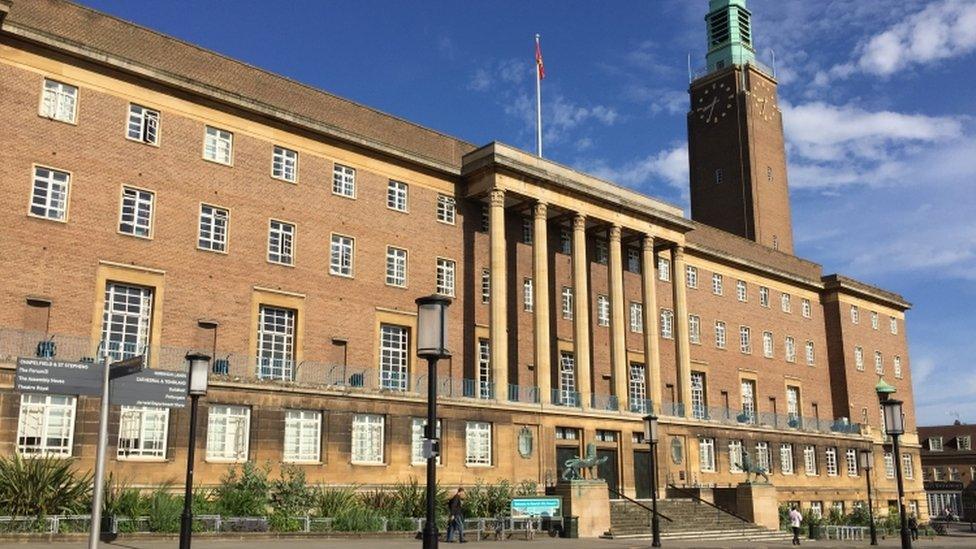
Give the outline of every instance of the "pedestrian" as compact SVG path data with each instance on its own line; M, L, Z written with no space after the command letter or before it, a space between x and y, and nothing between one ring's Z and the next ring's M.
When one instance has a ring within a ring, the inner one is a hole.
M793 533L792 545L800 545L800 538L799 540L801 521L802 523L802 514L798 510L795 504L791 509L788 516Z
M918 540L918 531L919 525L916 517L913 513L908 520L908 526L910 530L911 534L911 538L914 542Z
M446 537L446 542L452 542L453 533L458 532L459 543L466 543L464 536L462 504L465 497L465 492L464 488L459 488L455 494L448 502L449 517L448 526Z

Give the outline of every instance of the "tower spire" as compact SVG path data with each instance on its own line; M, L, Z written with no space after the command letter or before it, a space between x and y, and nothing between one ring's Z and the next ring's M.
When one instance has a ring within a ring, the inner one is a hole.
M706 57L708 71L713 72L734 65L742 66L755 59L755 51L753 45L751 27L751 13L746 7L746 0L709 0L709 12L705 17L708 40L708 50Z

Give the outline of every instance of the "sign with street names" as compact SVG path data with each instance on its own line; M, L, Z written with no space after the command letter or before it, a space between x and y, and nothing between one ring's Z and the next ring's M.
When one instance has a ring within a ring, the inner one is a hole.
M116 379L111 381L110 398L110 403L114 405L178 408L185 407L187 399L188 381L188 376L186 372L144 369L140 372Z
M88 362L79 362L61 361L48 358L23 358L17 358L17 366L15 376L15 390L19 392L32 393L66 395L100 395L102 391L103 370L100 364Z

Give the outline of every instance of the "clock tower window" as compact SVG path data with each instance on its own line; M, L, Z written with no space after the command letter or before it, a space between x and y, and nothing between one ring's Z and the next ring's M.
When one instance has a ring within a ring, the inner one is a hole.
M720 184L722 183L724 178L724 174L723 169L720 168L715 170L715 175L714 173L715 180L715 184Z
M773 181L773 174L771 166L767 166L766 171L767 181Z

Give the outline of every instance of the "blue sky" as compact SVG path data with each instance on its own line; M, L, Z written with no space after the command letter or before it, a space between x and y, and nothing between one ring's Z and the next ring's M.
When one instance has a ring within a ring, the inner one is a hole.
M480 145L495 140L534 150L533 35L541 33L547 74L543 89L546 156L687 207L686 93L688 53L695 67L704 65L706 0L684 0L601 3L577 0L525 2L390 1L324 2L191 1L147 2L84 0L87 5ZM899 292L915 305L907 325L920 423L976 422L976 367L971 366L976 275L976 1L749 0L759 58L770 65L775 52L787 138L797 254L823 264L826 273L839 272Z

